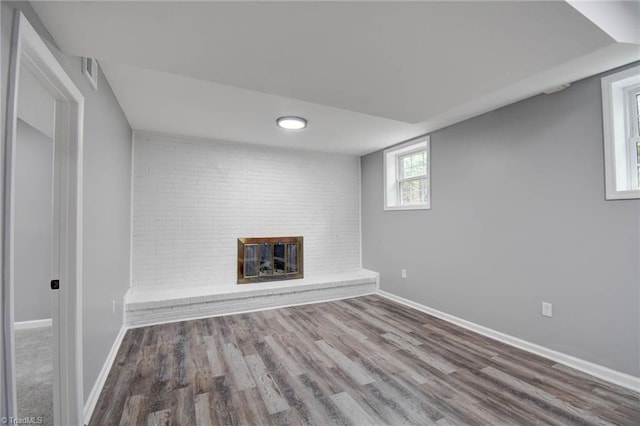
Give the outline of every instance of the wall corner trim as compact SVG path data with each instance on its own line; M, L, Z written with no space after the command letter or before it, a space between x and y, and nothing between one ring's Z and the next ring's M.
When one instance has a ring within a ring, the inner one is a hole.
M636 392L640 392L640 378L624 373L569 355L523 340L437 310L382 290L379 290L377 294L388 299L415 309L490 338L562 364L606 381L618 385Z
M84 406L84 424L89 424L92 415L107 378L128 328L123 325L117 335L104 363L102 368L98 375Z

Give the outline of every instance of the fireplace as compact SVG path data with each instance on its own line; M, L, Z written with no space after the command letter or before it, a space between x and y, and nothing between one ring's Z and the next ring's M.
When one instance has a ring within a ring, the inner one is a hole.
M238 238L237 283L242 284L269 281L295 279L303 278L303 237L296 237Z

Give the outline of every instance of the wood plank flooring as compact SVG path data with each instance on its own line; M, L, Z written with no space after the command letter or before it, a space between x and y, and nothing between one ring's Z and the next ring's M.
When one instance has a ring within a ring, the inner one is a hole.
M602 425L640 425L640 400L638 394L607 383L548 360L481 336L420 312L377 296L367 296L353 299L132 329L127 332L93 414L90 425L469 425L589 424Z

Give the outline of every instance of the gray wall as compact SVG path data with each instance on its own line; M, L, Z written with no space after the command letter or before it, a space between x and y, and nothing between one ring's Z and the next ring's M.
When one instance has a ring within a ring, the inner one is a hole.
M130 258L130 197L131 175L131 129L107 81L101 72L99 78L99 90L94 92L81 73L81 58L64 55L51 42L51 38L28 2L11 2L1 1L2 34L2 119L4 124L9 46L14 8L21 9L44 40L50 43L50 48L70 77L85 97L83 221L83 312L84 388L85 400L90 392L117 334L123 324L122 307L123 297L129 286ZM112 299L117 303L116 313L112 314Z
M55 112L55 99L32 73L28 68L22 67L19 84L18 113L18 117L26 123L38 130L47 136L53 139L55 124L54 126Z
M362 200L363 266L381 273L381 289L461 318L631 375L640 376L640 281L639 272L640 200L604 201L603 143L600 80L594 77L573 84L568 90L552 95L540 95L435 132L431 135L432 207L430 211L383 211L383 155L378 152L362 157ZM553 302L553 318L541 317L541 301ZM401 268L407 268L407 279L400 278Z
M51 220L52 198L53 140L22 120L18 120L16 154L15 238L14 301L15 321L27 321L51 318L51 291L49 287L51 276Z

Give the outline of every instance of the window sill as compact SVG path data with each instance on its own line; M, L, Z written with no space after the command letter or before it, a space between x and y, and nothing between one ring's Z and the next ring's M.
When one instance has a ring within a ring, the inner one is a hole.
M385 206L384 209L386 211L392 211L413 210L429 210L431 209L429 204L421 204L419 205L413 205L391 206Z

